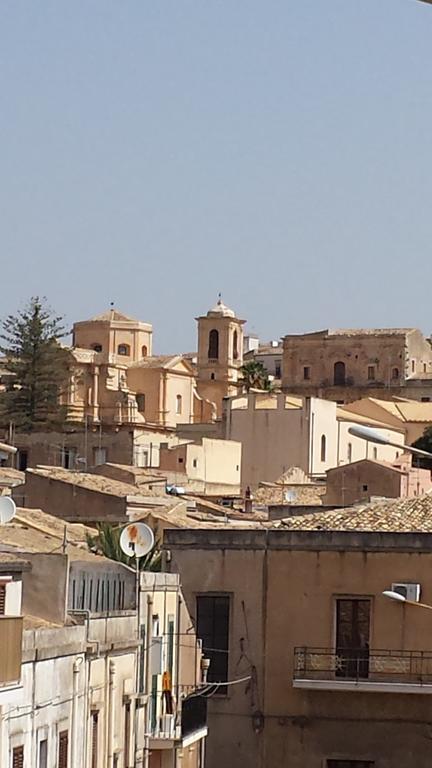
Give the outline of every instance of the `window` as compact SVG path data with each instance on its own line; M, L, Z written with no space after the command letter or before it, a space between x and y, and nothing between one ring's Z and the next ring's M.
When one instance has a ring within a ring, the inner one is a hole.
M326 460L326 436L322 434L321 439L321 453L320 451L321 458L321 462L325 462Z
M103 348L101 344L99 343L95 343L90 347L96 352L102 352Z
M352 459L352 443L348 443L347 450L347 459L348 463L351 463Z
M0 615L4 616L5 614L6 592L6 585L3 581L3 583L0 583Z
M210 379L213 380L215 380L215 373L212 372L210 375Z
M392 370L392 379L398 379L399 377L399 369L396 367L395 366Z
M237 330L235 330L233 336L233 359L236 360L238 359L238 337Z
M375 366L371 365L369 366L368 367L368 380L375 380Z
M24 450L19 450L18 453L18 460L17 465L18 463L18 469L23 472L27 469L28 461L28 452Z
M377 460L378 455L378 451L377 447L374 447L373 450L373 459L376 460Z
M38 768L47 768L48 744L47 739L44 739L39 742L39 755Z
M368 677L369 671L369 646L370 624L370 609L371 601L366 598L341 598L336 600L336 653L338 657L338 664L335 673L336 677L355 679L364 679Z
M304 380L310 380L310 366L305 366L303 369L303 376Z
M334 364L334 386L345 386L346 380L346 367L344 362L339 361Z
M179 415L182 413L182 397L181 395L177 395L176 398L176 414Z
M211 660L208 675L209 682L224 681L228 679L229 626L230 597L226 595L202 595L196 597L196 617L197 635L202 641L204 655ZM226 692L219 689L220 694Z
M328 759L326 763L327 768L374 768L376 762L365 760L367 761L359 760L338 760Z
M362 490L363 492L367 492L368 490L368 486L367 484L363 484L362 486Z
M184 461L183 457L179 457L178 459L178 463L180 464L185 462Z
M91 712L91 768L98 768L98 729L99 713L96 709Z
M423 363L423 372L426 373L427 371L427 367L426 363Z
M106 463L107 459L107 449L103 447L97 447L93 449L93 460L94 466L99 466Z
M282 378L281 377L281 361L276 361L275 366L275 377L278 379Z
M415 360L412 360L411 363L411 369L412 373L415 373L415 366L416 368Z
M72 447L64 447L62 454L62 466L67 469L76 469L77 449Z
M422 397L421 400L421 402L430 402L430 397Z
M24 764L24 749L23 745L19 745L21 746L14 747L12 753L12 768L23 768Z
M208 357L210 359L217 360L219 357L219 333L216 329L212 329L209 334Z
M130 356L130 346L126 344L119 344L118 347L117 351L118 355L125 356Z
M64 730L59 732L58 753L58 768L68 768L68 730Z
M193 468L197 468L198 463L197 459L193 459Z
M141 353L142 357L146 357L148 354L148 350L147 346L143 345L141 351Z
M167 660L167 667L172 679L174 660L174 635L175 623L174 616L170 615L168 618L168 637Z
M141 413L145 413L145 394L137 394L136 397L138 411Z
M130 741L131 707L130 702L126 702L125 707L124 730L124 763L126 768L129 766L130 750ZM97 766L94 767L97 768Z

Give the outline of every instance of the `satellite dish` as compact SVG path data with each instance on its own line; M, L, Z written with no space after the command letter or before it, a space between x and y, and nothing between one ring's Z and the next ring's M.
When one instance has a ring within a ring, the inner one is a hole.
M0 496L0 524L5 524L11 521L14 517L16 513L16 505L12 498L8 496Z
M120 538L120 546L122 550L127 556L139 558L149 553L153 547L155 542L153 532L151 528L143 523L135 523L127 526L123 529Z

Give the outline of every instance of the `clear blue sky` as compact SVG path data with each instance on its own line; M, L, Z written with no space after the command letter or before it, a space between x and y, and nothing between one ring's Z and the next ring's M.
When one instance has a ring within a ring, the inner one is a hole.
M321 327L414 325L431 332L432 260L432 7L410 0L114 0L13 0L0 4L0 206L1 314L11 311L32 294L44 294L69 323L104 310L112 299L121 310L154 324L157 352L189 351L195 347L195 317L214 303L218 292L264 338Z

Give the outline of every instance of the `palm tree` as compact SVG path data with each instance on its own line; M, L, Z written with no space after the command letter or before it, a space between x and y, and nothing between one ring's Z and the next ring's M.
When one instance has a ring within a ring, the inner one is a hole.
M272 386L266 369L262 363L252 360L245 363L240 369L242 376L240 381L247 393L252 389L256 389L266 391L270 391Z
M106 523L98 523L97 528L98 532L96 536L86 535L87 544L91 552L102 555L115 561L120 562L135 568L135 558L127 556L120 547L120 538L123 528ZM154 546L147 555L139 558L139 570L156 571L161 571L161 553L157 541Z

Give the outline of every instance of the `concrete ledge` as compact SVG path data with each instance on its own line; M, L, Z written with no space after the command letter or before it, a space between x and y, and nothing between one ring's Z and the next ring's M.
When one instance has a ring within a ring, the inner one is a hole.
M405 694L432 694L432 684L388 682L378 682L367 680L356 681L350 680L338 680L336 679L330 680L298 679L293 681L293 687L299 689L335 691L341 692L345 691L350 692L390 693L394 694L398 693Z

